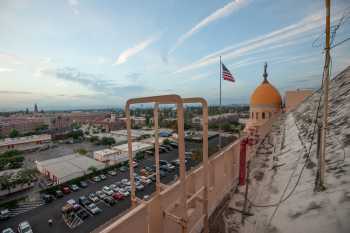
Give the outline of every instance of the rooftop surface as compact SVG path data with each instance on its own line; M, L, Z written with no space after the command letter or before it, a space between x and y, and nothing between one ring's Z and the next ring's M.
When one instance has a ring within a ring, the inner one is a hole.
M315 116L320 96L320 91L316 92L302 103L295 111L281 117L270 134L259 147L256 156L251 162L250 171L250 180L248 196L249 204L249 212L254 215L246 218L244 226L241 222L241 214L237 211L243 208L245 187L240 187L237 193L232 193L229 200L225 205L221 217L211 226L219 232L272 232L276 233L315 232L319 233L338 232L342 233L350 232L350 161L349 157L350 145L350 126L349 122L350 100L350 67L349 67L334 78L331 83L330 90L330 104L329 131L327 137L326 166L325 182L326 190L321 192L315 190L315 185L317 169L316 144L316 134L313 129ZM306 163L309 153L310 154L310 161ZM309 152L310 143L312 143L311 151Z

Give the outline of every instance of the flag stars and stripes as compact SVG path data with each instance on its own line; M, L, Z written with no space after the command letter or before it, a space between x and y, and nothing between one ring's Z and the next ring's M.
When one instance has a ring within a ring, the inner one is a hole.
M223 79L231 82L235 82L235 79L231 73L223 63L222 65L222 77Z

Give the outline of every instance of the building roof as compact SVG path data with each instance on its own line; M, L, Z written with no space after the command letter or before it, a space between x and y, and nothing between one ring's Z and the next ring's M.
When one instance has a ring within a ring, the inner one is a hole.
M47 134L44 134L40 135L35 135L23 137L13 138L7 138L3 140L0 140L0 146L14 145L17 144L29 143L38 141L47 140L51 140L51 135Z
M132 151L135 152L139 151L146 150L153 148L153 145L145 143L139 142L133 142L132 145ZM128 152L128 144L126 143L127 144L117 145L119 146L114 146L112 149L118 150L126 152Z
M104 168L102 167L106 166L102 163L88 157L82 155L76 154L70 154L72 155L68 155L52 159L37 162L37 165L45 169L56 176L57 178L61 179L61 178L88 171L89 167L95 167L98 169Z

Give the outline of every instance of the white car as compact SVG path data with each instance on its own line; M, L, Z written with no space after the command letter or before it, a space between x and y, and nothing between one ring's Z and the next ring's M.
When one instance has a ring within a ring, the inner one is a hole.
M94 215L98 214L99 213L103 211L93 203L92 202L89 206L88 204L88 210Z
M89 199L93 202L97 202L99 199L94 193L90 193L89 195Z
M100 191L97 191L96 194L99 198L100 199L102 199L106 197L107 196L104 192Z
M122 179L121 181L123 185L129 186L130 185L130 181L127 179Z
M124 196L125 196L125 197L130 195L130 192L122 188L121 189L120 188L118 192Z
M105 194L109 196L113 195L113 190L111 190L108 186L104 186L102 190Z
M18 226L18 232L21 233L33 233L33 232L29 223L30 222L25 221L23 222L21 222Z
M144 176L139 177L141 178L141 182L144 184L149 184L153 182L148 178Z
M13 228L7 228L3 230L2 229L2 233L16 233L11 229Z

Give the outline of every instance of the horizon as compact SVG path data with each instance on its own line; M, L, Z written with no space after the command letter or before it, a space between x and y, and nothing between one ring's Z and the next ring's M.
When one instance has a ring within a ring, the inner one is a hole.
M0 75L1 79L0 92L0 111L10 112L20 110L31 109L36 102L43 111L87 109L123 108L127 98L175 93L184 97L199 96L206 98L211 106L219 103L219 56L235 78L235 83L223 82L222 97L223 105L248 104L251 92L263 81L262 77L264 62L268 63L268 79L279 91L282 97L286 90L311 88L316 89L320 87L324 60L323 52L324 6L322 1L290 1L278 2L270 0L255 1L251 0L190 1L161 1L147 2L129 1L125 3L121 1L88 1L70 0L55 2L40 0L35 1L5 0L0 3L0 54ZM350 65L350 43L344 43L332 49L332 77ZM331 14L333 18L332 25L338 24L341 16L349 10L350 2L343 0L338 0L333 3ZM350 33L349 22L344 22L337 32L334 43L341 41Z

